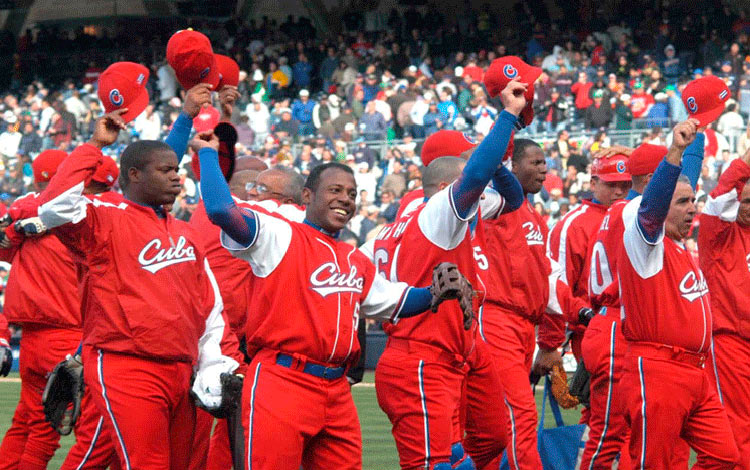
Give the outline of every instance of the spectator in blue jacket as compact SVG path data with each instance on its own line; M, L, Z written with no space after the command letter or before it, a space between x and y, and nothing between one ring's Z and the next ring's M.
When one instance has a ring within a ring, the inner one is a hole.
M364 97L363 102L365 105L372 100L376 98L379 88L377 83L377 79L376 75L372 74L368 74L362 86L364 93Z
M423 125L425 132L425 136L428 136L436 132L443 127L443 121L440 113L438 110L438 104L434 101L430 103L428 112L424 116L423 121Z
M680 58L676 54L675 48L671 43L664 48L665 59L661 65L663 75L666 81L671 84L676 83L682 72L682 66Z
M295 63L292 69L293 77L293 81L296 86L301 89L306 89L310 87L313 67L308 61L307 57L301 53L298 57L298 62Z
M452 129L454 121L458 114L458 108L452 99L452 95L447 88L443 88L439 94L441 101L437 107L439 113L445 129Z
M688 119L688 114L681 97L681 93L673 83L664 88L668 98L669 114L670 117L673 122L681 122Z
M371 102L367 103L365 111L359 122L361 132L366 141L384 140L386 136L387 124L382 114L376 110L375 102Z
M665 128L669 128L669 107L667 103L668 98L666 94L662 92L658 92L654 97L656 101L647 114L647 127L652 128L656 127Z
M292 106L292 115L295 120L299 121L300 125L299 130L299 135L305 136L315 134L315 129L312 116L313 116L313 110L316 104L315 101L309 99L309 92L306 88L299 91L299 99L294 102Z
M329 88L332 84L332 77L339 64L339 60L336 55L335 49L332 47L327 47L327 57L322 62L319 69L319 76L323 85L323 91L328 92Z

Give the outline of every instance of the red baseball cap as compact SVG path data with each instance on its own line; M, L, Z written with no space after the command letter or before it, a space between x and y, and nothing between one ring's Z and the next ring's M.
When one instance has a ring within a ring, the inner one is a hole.
M33 175L35 183L48 182L54 176L59 166L68 155L66 152L60 150L51 149L41 152L32 163Z
M493 61L487 71L484 78L484 83L488 93L492 97L498 96L507 85L511 81L516 78L521 82L528 85L527 90L524 95L528 102L520 115L526 125L529 125L533 119L533 115L534 83L542 72L541 68L529 65L517 56L504 56Z
M113 187L119 176L119 169L115 160L105 155L102 159L102 163L96 170L91 179L98 182L103 183L110 187Z
M219 165L226 180L229 181L234 171L236 159L235 145L238 138L237 132L233 125L227 122L221 122L215 127L214 131L219 139L219 148L218 155ZM196 178L200 181L200 168L198 155L194 152L191 162L191 168Z
M220 120L220 112L212 106L204 106L193 121L193 126L198 133L200 133L212 130L216 127Z
M603 158L596 158L592 164L591 175L597 177L603 181L608 182L612 182L631 181L631 176L628 172L627 163L628 159L626 155L618 154Z
M220 76L220 80L216 90L220 90L225 85L237 87L239 83L239 75L240 69L238 64L231 58L227 56L218 54L214 54Z
M127 112L121 115L122 119L127 123L136 118L148 106L149 98L146 86L149 76L149 69L141 64L130 62L117 62L109 66L98 78L98 95L107 113L123 108L128 108Z
M682 100L691 118L696 118L699 122L699 127L706 126L718 118L723 112L725 107L725 103L730 97L730 92L725 82L721 79L712 75L696 79L687 84L682 94Z
M177 78L183 88L189 89L200 83L208 83L212 89L216 89L220 79L219 69L209 39L202 33L189 29L176 32L168 41L166 54L168 63L174 70Z
M455 157L460 157L462 153L477 146L476 141L462 132L453 130L440 130L429 136L424 142L421 151L421 159L424 166L428 166L433 161L438 158L450 156Z
M627 169L631 176L640 176L653 173L666 155L668 151L667 147L645 143L640 145L633 151L628 160L627 165Z

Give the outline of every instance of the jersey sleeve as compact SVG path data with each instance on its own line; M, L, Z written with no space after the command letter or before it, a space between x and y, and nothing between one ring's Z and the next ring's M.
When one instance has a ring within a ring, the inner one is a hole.
M0 346L10 347L10 343L11 335L8 324L7 319L4 314L0 313Z
M638 221L638 212L640 208L642 196L639 196L628 203L625 207L622 214L624 227L623 242L626 255L639 276L644 279L650 278L660 272L663 267L664 255L664 247L663 243L664 233L664 229L662 226L657 239L653 242L649 241L643 233L640 223Z
M469 220L476 215L479 205L479 200L474 204L465 218L461 217L456 209L453 197L453 185L449 185L429 199L419 214L417 222L422 233L431 243L444 250L450 250L458 246L466 235Z
M495 190L493 188L487 187L484 191L479 203L481 218L485 220L489 220L496 219L501 214L502 214L506 206L506 200Z
M223 315L223 301L215 278L209 264L208 260L204 259L204 273L200 278L203 284L204 295L202 297L206 303L206 308L211 308L206 318L204 330L199 340L198 370L205 370L210 367L221 364L224 372L232 372L240 364L229 355L225 355L221 345L227 346L227 335L229 331L229 327Z
M364 268L365 282L360 308L362 313L367 317L385 320L389 320L395 324L398 320L398 315L406 299L409 287L406 283L400 282L392 282L377 274L374 264L361 253L358 253L358 258Z
M369 240L359 247L359 250L365 257L375 263L375 245L376 239L374 238Z
M242 210L247 214L255 218L257 227L254 238L249 244L244 245L235 241L222 230L220 237L221 243L232 255L248 262L256 276L266 277L272 273L280 264L291 244L293 231L289 222L279 217L274 216L260 210L249 209L249 206L243 206Z

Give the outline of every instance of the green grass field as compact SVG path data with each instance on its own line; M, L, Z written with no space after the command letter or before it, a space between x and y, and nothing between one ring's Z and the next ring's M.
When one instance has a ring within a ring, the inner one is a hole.
M359 386L353 388L352 393L358 409L362 428L363 444L363 470L393 470L398 469L398 458L394 441L390 432L390 424L387 418L377 405L374 386ZM12 416L20 394L20 382L0 382L0 437L4 435L11 423ZM61 447L55 455L48 467L49 470L58 470L63 461L68 449L74 442L73 435L61 438ZM564 411L565 423L576 423L581 415L577 410ZM373 383L373 374L366 374L365 382ZM548 411L547 422L554 423L552 416ZM537 392L537 404L541 399L541 392ZM10 376L17 379L17 373Z

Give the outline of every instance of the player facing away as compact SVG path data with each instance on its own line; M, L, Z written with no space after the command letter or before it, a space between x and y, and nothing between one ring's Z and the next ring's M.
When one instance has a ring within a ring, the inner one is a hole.
M477 321L465 326L450 303L441 308L450 314L413 318L383 325L389 339L376 371L376 389L379 404L391 421L402 469L450 469L455 463L451 449L463 440L456 417L464 382L466 386L466 449L476 463L476 468L484 468L501 455L507 440L503 433L506 414L493 395L502 393L502 386L484 345L476 343ZM442 157L430 162L423 174L425 202L382 230L374 242L373 256L380 273L392 281L405 281L416 286L430 283L430 265L444 261L456 263L479 292L476 307L481 307L485 289L481 271L488 268L481 235L481 223L478 213L483 190L490 180L494 181L496 190L505 197L496 208L514 210L521 205L523 194L517 180L501 162L519 114L526 105L524 94L527 85L512 80L502 93L505 109L499 116L493 129L471 155L468 162L456 157ZM473 468L468 460L455 468Z
M81 192L103 158L101 149L115 141L124 124L118 110L97 120L95 131L89 143L79 146L66 161L40 197L39 218L86 264L87 274L83 291L83 355L85 384L92 390L96 405L115 437L115 445L121 469L183 469L187 467L195 417L195 404L190 395L191 377L195 374L195 392L205 406L217 406L220 399L219 374L235 370L238 362L222 353L221 341L228 332L221 314L222 302L213 276L191 228L164 211L163 205L172 203L181 189L178 172L178 157L169 145L153 141L140 141L128 146L122 156L120 183L125 196L117 203L87 199Z
M742 365L750 359L750 300L747 286L750 279L750 187L750 150L734 161L719 179L718 186L711 192L702 215L698 242L701 268L705 275L710 292L713 317L713 360L709 364L714 374L719 396L728 415L740 456L738 469L750 470L750 410L747 399L747 392L750 388L750 376Z
M695 139L697 120L690 119L675 126L673 141L666 156L655 172L643 195L630 201L623 210L624 236L617 267L620 286L624 335L629 342L622 382L627 412L626 419L631 429L630 450L633 468L671 469L672 457L680 436L697 452L696 468L733 469L739 457L727 416L705 367L712 338L712 314L708 287L701 271L681 241L688 233L696 212L690 179L680 175L683 150Z
M320 165L311 171L303 191L303 202L307 205L304 223L292 222L255 205L240 208L233 200L218 166L216 138L203 135L192 144L199 147L202 193L209 218L222 228L221 241L234 255L249 262L255 277L245 331L249 356L253 356L244 385L242 404L248 469L290 470L324 468L361 469L361 433L356 411L345 375L346 369L356 362L360 350L356 336L360 315L397 321L426 311L434 299L429 288L413 288L404 283L392 283L377 275L373 264L355 248L336 239L337 234L353 216L355 210L356 184L351 169L338 163Z

